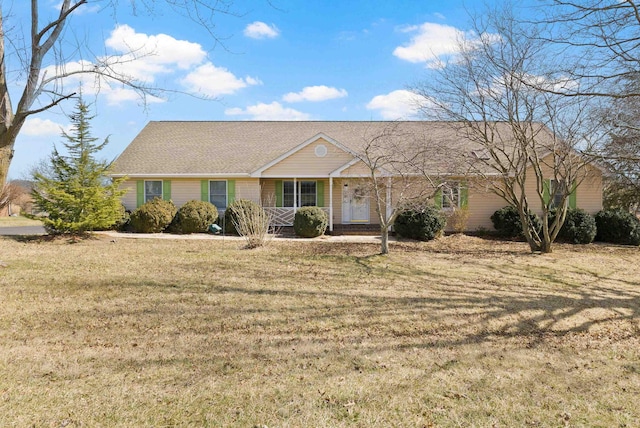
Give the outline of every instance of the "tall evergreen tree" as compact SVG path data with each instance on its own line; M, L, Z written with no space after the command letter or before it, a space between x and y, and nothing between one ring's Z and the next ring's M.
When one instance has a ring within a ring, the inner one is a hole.
M111 163L96 159L95 155L109 143L107 138L101 143L95 143L98 139L91 136L90 122L95 116L89 116L89 108L80 97L74 112L69 116L72 122L72 130L68 133L63 131L64 145L68 155L62 155L55 146L48 162L34 172L33 176L34 186L32 194L38 207L49 215L44 220L45 227L49 233L59 234L63 233L80 234L88 231L104 229L114 225L122 216L122 206L119 198L125 193L119 189L122 179L110 181L107 177Z

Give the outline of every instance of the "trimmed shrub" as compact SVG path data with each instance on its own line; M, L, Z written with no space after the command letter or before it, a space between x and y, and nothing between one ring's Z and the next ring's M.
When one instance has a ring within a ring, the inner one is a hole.
M421 209L412 209L401 212L397 217L394 223L394 230L396 234L402 237L423 241L428 241L442 235L446 222L446 217L440 210L432 206L428 206Z
M123 231L127 231L130 226L130 220L131 212L127 210L125 206L122 203L120 206L120 213L118 221L113 225L112 230Z
M190 200L179 208L168 229L170 231L174 233L188 234L195 233L206 233L209 225L217 222L218 216L217 208L209 202L197 200Z
M629 212L622 209L614 209L610 210L602 210L595 215L595 219L597 227L597 233L595 239L599 241L635 246L640 245L640 221L636 216Z
M299 208L295 214L293 227L296 235L305 238L313 238L324 234L328 224L328 216L321 208L313 206Z
M568 209L566 214L565 221L557 237L563 241L575 244L587 244L592 242L596 235L597 229L595 219L592 215L581 209ZM556 211L552 211L549 216L549 225L555 220Z
M238 199L230 204L225 211L224 216L224 232L228 234L239 234L235 226L239 220L238 212L241 212L240 216L252 216L252 214L260 214L264 211L262 207L254 201L245 199Z
M514 206L506 206L492 213L491 220L494 227L500 236L513 238L514 237L523 237L523 230L518 211ZM541 221L537 215L533 213L528 213L535 227L539 232L542 229L542 225Z
M133 232L142 233L157 233L161 232L170 225L177 211L176 207L172 201L166 201L159 198L154 199L140 206L130 215L130 225Z

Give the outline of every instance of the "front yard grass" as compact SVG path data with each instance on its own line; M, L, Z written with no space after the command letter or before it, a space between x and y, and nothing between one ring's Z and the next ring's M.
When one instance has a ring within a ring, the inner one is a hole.
M266 249L244 250L239 240L142 240L99 237L71 244L64 240L0 238L4 267L0 267L0 426L256 426L279 427L404 426L584 426L633 427L640 419L640 249L602 245L560 246L551 255L530 255L526 244L453 236L428 243L393 243L390 256L377 256L378 245L320 242L274 242Z

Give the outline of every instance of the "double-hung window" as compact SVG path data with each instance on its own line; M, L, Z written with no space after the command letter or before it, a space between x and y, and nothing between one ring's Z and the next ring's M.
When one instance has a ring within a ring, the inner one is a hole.
M227 182L223 180L209 180L209 201L220 211L226 210L227 206Z
M441 189L442 199L442 208L447 209L456 208L461 206L460 189L460 183L456 181L452 181L444 184Z
M552 208L556 208L561 206L563 198L565 198L567 194L567 189L566 184L562 181L551 179L549 185L552 197L550 201ZM567 200L565 199L565 204Z
M297 207L312 206L317 206L317 181L297 181L294 192L294 181L283 181L283 207L294 207L297 198Z
M163 182L160 180L149 180L144 182L144 203L148 202L156 198L162 199L163 195Z

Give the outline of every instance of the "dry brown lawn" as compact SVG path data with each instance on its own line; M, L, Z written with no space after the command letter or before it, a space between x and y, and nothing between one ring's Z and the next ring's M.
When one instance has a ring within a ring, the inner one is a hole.
M42 221L27 218L20 216L15 217L0 217L0 228L5 227L33 226L37 226L42 225Z
M390 256L377 256L378 245L318 242L274 242L266 249L244 250L240 241L148 240L97 238L76 242L0 238L0 324L0 426L34 427L167 426L316 427L458 426L462 427L567 426L640 427L640 249L600 245L558 246L552 255L530 255L525 244L452 235L428 244L394 243Z

